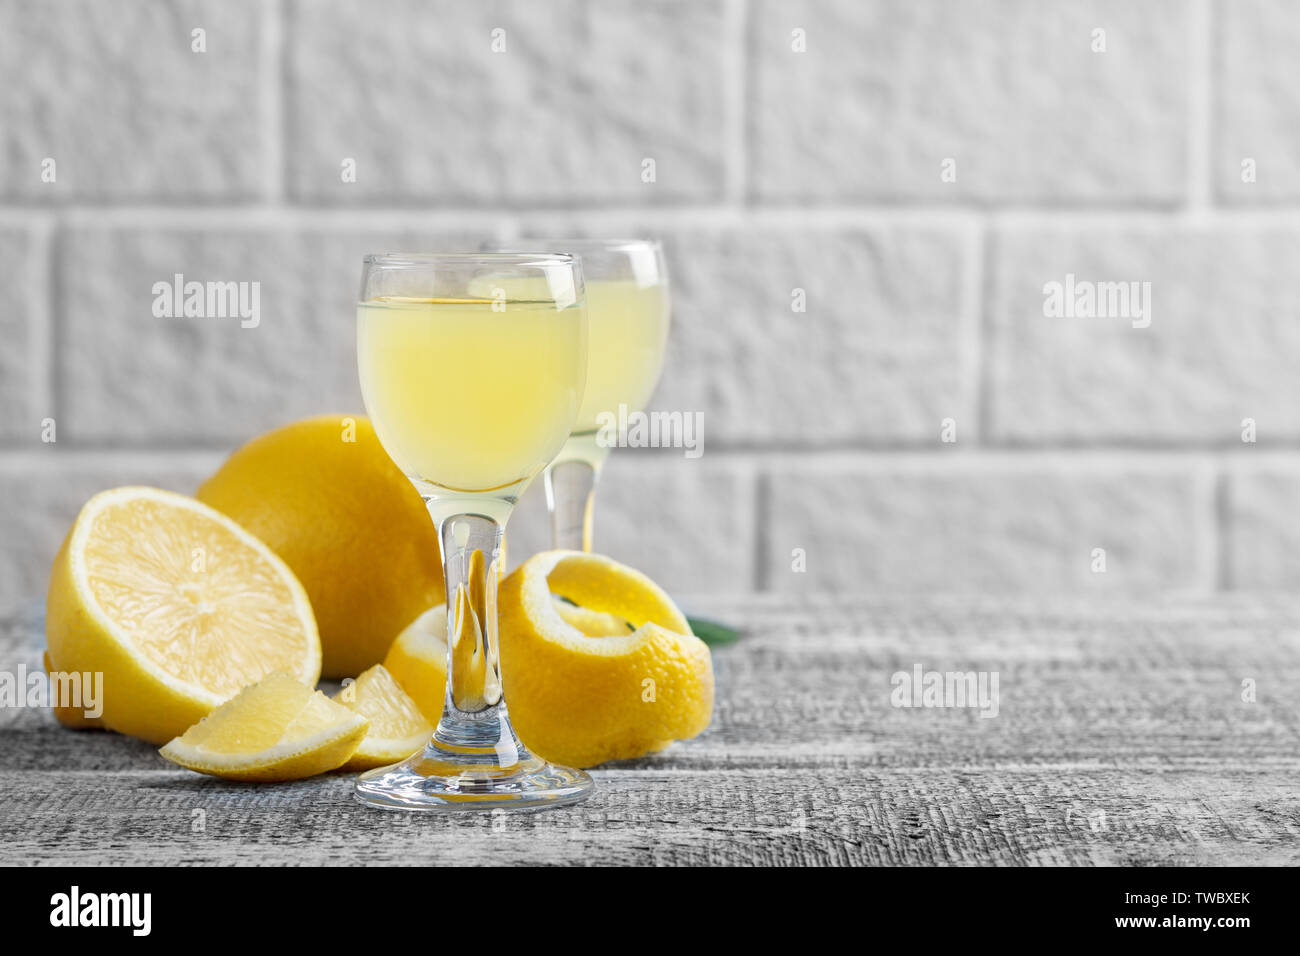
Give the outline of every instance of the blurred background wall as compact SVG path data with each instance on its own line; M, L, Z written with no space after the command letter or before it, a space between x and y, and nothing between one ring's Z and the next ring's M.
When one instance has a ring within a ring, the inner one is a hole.
M397 248L445 249L525 233L653 234L667 242L675 303L670 355L654 408L704 413L704 456L689 461L677 450L615 451L597 503L597 547L648 571L676 593L776 591L1137 593L1289 588L1300 581L1300 297L1293 273L1300 262L1300 6L1280 0L1097 2L883 0L630 2L337 2L0 0L0 602L43 595L50 558L83 501L99 488L136 481L190 491L240 442L297 416L358 410L352 311L362 253ZM152 284L173 277L261 282L261 324L154 318ZM1044 287L1067 280L1150 283L1146 317L1049 315ZM545 544L543 505L535 487L511 527L514 559ZM57 442L41 441L43 420L57 422Z

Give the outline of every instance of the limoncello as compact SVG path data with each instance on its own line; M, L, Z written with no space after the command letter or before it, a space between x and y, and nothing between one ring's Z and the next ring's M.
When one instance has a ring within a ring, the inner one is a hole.
M385 450L408 476L454 492L490 494L528 482L556 455L572 429L585 392L587 324L581 302L560 307L554 300L506 300L498 297L442 299L387 296L364 301L358 305L358 362L364 403Z
M669 307L666 287L662 283L640 284L634 279L587 278L586 283L587 307L590 320L588 363L585 393L573 432L579 434L593 432L598 428L597 416L602 410L618 415L619 404L625 404L630 412L642 410L651 396L662 370L669 327Z

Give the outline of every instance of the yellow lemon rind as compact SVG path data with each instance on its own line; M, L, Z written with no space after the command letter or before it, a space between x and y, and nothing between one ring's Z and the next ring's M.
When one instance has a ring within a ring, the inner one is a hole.
M499 597L502 672L512 720L524 743L542 757L568 766L589 767L606 761L639 757L697 735L710 724L714 689L711 656L707 646L690 632L686 619L668 595L646 576L600 555L555 551L536 555L500 583ZM386 668L431 721L438 719L444 699L446 647L444 606L439 605L415 621L394 642L385 661ZM593 625L606 617L640 625L631 633L593 636L570 622ZM552 588L583 605L576 609L553 599ZM654 681L654 701L647 700L646 679Z
M515 726L526 744L548 759L571 766L588 767L611 760L638 757L697 735L710 724L714 685L709 647L692 634L686 619L667 594L643 574L605 557L577 552L553 551L537 554L502 582L500 591L502 667ZM554 591L592 610L615 614L637 627L631 634L593 637L566 622L550 596Z
M103 730L107 729L100 717L86 717L83 710L73 707L64 706L52 701L52 710L58 723L66 728L76 730ZM62 670L53 664L48 649L43 654L43 665L48 676Z
M647 638L640 634L643 624L652 622L672 633L696 640L684 615L667 594L645 574L603 556L584 552L554 550L536 554L506 579L517 579L517 595L523 611L536 625L539 633L551 641L581 653L607 657L619 657L631 652ZM612 613L628 622L635 629L629 634L601 636L595 640L564 619L552 594L558 594L593 612Z

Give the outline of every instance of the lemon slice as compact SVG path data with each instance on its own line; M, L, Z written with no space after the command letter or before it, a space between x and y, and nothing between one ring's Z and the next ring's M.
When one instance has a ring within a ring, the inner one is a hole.
M427 743L434 729L433 725L382 665L374 665L335 695L334 700L369 720L369 732L343 769L362 770L399 762L414 753Z
M152 488L126 487L98 494L84 506L55 560L47 602L47 636L50 658L66 669L104 673L103 724L112 729L158 743L180 734L240 690L277 670L313 686L320 675L321 647L307 595L285 563L264 544L217 511L185 496Z
M192 770L229 779L266 782L299 779L341 767L352 755L366 734L370 724L363 716L335 702L286 674L276 673L245 689L159 751L166 759Z
M709 725L715 684L709 648L692 634L684 616L667 594L642 573L600 555L553 551L537 554L501 582L498 600L502 675L512 724L525 744L541 757L568 766L586 767L609 760L641 756L695 735ZM392 644L384 665L430 720L438 720L445 692L447 647L445 607L440 605L415 620ZM560 595L577 605L557 600Z

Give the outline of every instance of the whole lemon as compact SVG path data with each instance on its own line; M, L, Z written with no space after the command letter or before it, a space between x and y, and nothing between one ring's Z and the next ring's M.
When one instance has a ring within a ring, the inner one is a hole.
M229 516L272 548L291 568L307 592L316 617L322 649L322 677L351 677L382 661L393 639L420 614L445 599L437 535L420 495L384 451L369 420L361 416L326 416L293 423L256 438L236 451L198 491L197 498Z

